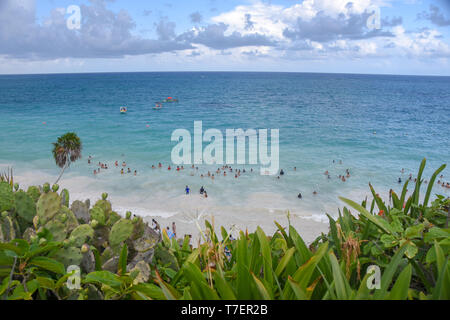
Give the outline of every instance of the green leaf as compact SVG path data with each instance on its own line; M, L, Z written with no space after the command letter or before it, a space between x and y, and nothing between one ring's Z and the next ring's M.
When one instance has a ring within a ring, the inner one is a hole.
M308 297L305 292L296 281L294 281L289 275L288 280L288 281L295 295L297 300L309 300Z
M414 258L416 255L418 251L418 249L415 243L411 241L408 241L406 244L406 248L405 255L410 259Z
M258 227L256 231L260 244L261 249L261 253L263 257L264 263L264 278L271 287L273 284L273 274L272 261L270 245L266 235L260 227Z
M275 271L276 276L279 277L286 267L287 265L290 261L292 257L295 252L295 247L288 249L283 257L279 262Z
M133 290L140 292L150 299L159 300L165 300L165 297L163 293L161 288L153 284L146 283L142 283L132 287Z
M361 215L368 219L368 220L374 224L383 231L390 234L395 234L395 232L392 228L388 222L381 218L373 215L366 210L365 208L351 200L341 197L338 198L355 209L359 211Z
M127 267L128 249L126 242L123 246L119 259L118 266L118 271L119 275L123 275L126 273Z
M424 200L423 205L425 208L428 204L428 203L435 180L439 173L443 171L446 167L446 164L445 164L435 171L430 180L428 186Z
M220 268L215 272L214 277L214 279L215 287L222 300L236 300L236 298L235 294L233 290L229 284L230 283L225 280L222 270Z
M334 288L335 286L336 295L339 300L345 300L350 299L351 294L351 290L347 280L342 270L336 257L333 252L330 252L329 255L332 267L333 272Z
M65 268L63 264L53 259L46 257L42 256L38 256L31 259L29 263L30 264L41 268L55 273L58 274L65 274Z
M421 234L425 227L424 224L419 224L407 228L405 232L405 237L409 239L420 238L422 237L422 234Z
M108 271L94 271L96 272L89 273L85 278L83 282L88 283L98 283L106 285L110 287L120 287L122 283L120 280L120 278L116 275Z
M253 278L256 284L256 286L263 300L272 300L272 298L269 292L262 282L261 280L260 280L252 273Z
M409 263L407 267L403 269L389 294L389 300L405 300L407 297L411 279L412 272L412 268L410 264Z
M375 292L374 297L376 299L383 299L386 295L388 289L391 283L392 279L398 268L398 267L402 261L402 258L407 248L407 242L405 242L397 251L392 258L390 262L383 272L381 279L381 284L380 289Z

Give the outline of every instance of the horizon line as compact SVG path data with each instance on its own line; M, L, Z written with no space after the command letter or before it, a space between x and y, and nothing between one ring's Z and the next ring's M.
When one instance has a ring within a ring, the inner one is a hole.
M343 72L317 72L309 71L311 72L301 71L234 71L188 71L189 70L180 71L166 70L168 71L118 71L78 72L59 72L37 73L8 73L4 74L0 73L0 76L20 76L43 75L67 75L84 74L88 75L93 74L116 74L139 73L267 73L304 74L313 74L336 75L358 75L381 76L401 76L424 77L450 77L450 75L417 74L404 74L382 73L365 73Z

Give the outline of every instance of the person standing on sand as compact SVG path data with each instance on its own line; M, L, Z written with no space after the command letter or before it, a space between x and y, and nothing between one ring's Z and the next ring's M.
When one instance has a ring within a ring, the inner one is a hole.
M174 235L175 239L177 237L176 234L176 225L174 221L172 224L172 231Z
M203 195L205 191L204 187L202 186L200 190L200 194Z
M185 191L186 191L186 195L189 195L190 194L190 190L188 186L186 186Z

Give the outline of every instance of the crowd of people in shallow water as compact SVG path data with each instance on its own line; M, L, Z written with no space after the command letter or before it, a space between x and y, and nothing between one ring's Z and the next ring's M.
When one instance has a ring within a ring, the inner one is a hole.
M121 167L120 173L121 175L128 174L132 174L137 177L137 170L132 171L129 167L127 169L127 163L123 160L121 165L119 165L119 161L115 161L114 166L117 168ZM93 174L94 176L99 174L104 171L108 170L109 168L108 164L100 162L98 162L97 167L98 168L93 170ZM88 164L91 165L93 164L93 159L91 155L89 155L88 160Z
M450 182L447 182L443 181L444 177L443 175L440 175L438 180L436 183L440 186L444 188L450 189ZM413 178L412 174L410 173L407 179L412 182L412 180L415 184L417 182L417 178ZM400 185L403 181L401 177L399 177L397 182L398 182ZM401 171L402 175L405 173L405 169L403 167ZM425 184L428 184L428 180L423 180L424 185Z
M216 178L221 176L225 177L230 176L236 179L240 178L242 175L255 172L253 168L248 169L242 168L244 169L233 168L229 165L220 166L216 171L209 171L204 173L200 173L200 178L210 179L214 181ZM137 170L132 171L124 160L120 165L119 161L115 161L114 166L117 168L121 168L120 173L121 175L130 174L137 176ZM347 182L351 177L350 169L346 169L343 173L335 176L340 182ZM99 161L97 169L94 169L93 174L97 175L104 171L109 169L108 165ZM180 172L185 170L185 166L171 166L170 163L167 167L167 171L173 171ZM442 174L437 182L437 184L444 188L450 188L450 183L442 181L443 176ZM199 191L200 196L208 199L208 193L203 185ZM199 166L191 165L191 177L199 173ZM284 169L280 169L276 178L279 180L288 173ZM162 163L158 163L158 165L151 165L152 170L166 168ZM328 169L323 173L325 178L329 180L334 179L330 173ZM189 196L192 192L190 187L186 185L185 194ZM409 174L408 180L416 182L418 178L413 178L412 174ZM342 160L333 160L333 164L337 164L341 165L343 164ZM93 159L90 155L88 159L88 164L93 165ZM298 199L303 199L303 195L300 191L297 196ZM399 177L397 182L402 184L403 178ZM315 190L312 192L313 196L318 195L318 191ZM402 176L405 174L405 169L401 169ZM297 171L297 167L293 167L293 171ZM422 181L427 184L427 180Z

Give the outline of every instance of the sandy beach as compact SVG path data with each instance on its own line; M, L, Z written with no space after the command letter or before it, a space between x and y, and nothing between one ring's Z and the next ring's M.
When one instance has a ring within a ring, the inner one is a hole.
M228 232L232 231L232 235L235 239L239 234L239 230L245 231L246 229L250 233L254 232L259 225L269 237L277 231L277 227L274 222L275 221L285 228L288 228L289 223L286 215L284 216L264 216L264 218L256 215L250 216L246 214L236 212L236 215L228 216L213 214L207 214L203 215L197 219L187 220L184 214L180 214L167 218L156 217L155 220L160 224L161 228L171 227L174 221L176 225L177 238L184 238L185 235L192 235L192 240L191 244L195 245L201 237L199 230L199 225L204 231L205 227L205 219L212 223L219 238L221 238L221 227L223 226ZM290 220L291 224L297 231L306 243L309 244L315 240L322 232L327 233L329 229L328 224L315 221L306 218L294 216L290 216ZM145 217L145 221L152 222L152 217Z

